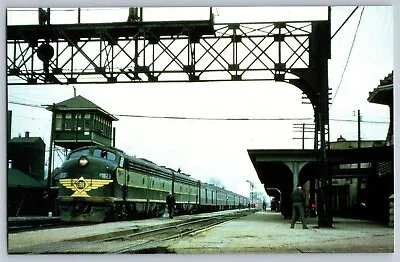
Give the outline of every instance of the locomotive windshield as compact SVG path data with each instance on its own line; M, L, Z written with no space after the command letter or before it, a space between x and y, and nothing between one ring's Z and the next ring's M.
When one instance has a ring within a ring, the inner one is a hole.
M110 151L103 149L95 148L91 153L91 150L87 148L81 150L72 152L69 156L68 159L68 160L77 159L82 156L87 156L91 155L95 157L102 158L113 161L116 161L117 158L116 154Z
M114 161L116 160L116 155L112 152L105 150L99 149L95 149L93 153L93 156L103 158Z
M82 150L76 151L71 153L68 158L68 160L74 159L78 159L80 157L84 155L87 155L85 156L89 155L89 149L84 149Z

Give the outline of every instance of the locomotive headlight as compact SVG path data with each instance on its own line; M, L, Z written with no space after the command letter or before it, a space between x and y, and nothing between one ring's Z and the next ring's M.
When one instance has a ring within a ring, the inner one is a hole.
M83 167L87 165L88 164L88 160L85 156L81 156L83 157L80 157L78 161L79 165Z

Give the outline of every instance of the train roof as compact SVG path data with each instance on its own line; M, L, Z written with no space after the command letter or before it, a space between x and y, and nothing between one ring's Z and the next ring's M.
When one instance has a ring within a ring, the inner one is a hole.
M226 192L232 193L237 195L241 195L232 191L216 186L217 185L207 183L193 177L188 174L178 171L168 167L158 165L150 160L143 158L138 158L134 156L131 156L127 154L122 150L115 147L110 146L96 145L89 146L85 146L74 150L70 152L81 150L87 148L101 148L107 150L111 150L117 152L130 161L137 167L143 167L144 170L155 170L162 173L172 175L172 172L178 181L180 180L191 181L192 183L200 181L203 184L214 188L218 188Z

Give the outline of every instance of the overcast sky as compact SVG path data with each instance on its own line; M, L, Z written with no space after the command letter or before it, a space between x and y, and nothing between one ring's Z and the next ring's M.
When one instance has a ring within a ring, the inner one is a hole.
M293 124L304 121L270 120L242 121L186 120L120 117L114 124L116 128L116 146L129 154L146 158L158 164L181 170L203 181L218 179L228 189L245 195L249 195L249 185L246 180L253 181L262 190L256 173L247 154L247 149L301 149L301 141L292 139L302 134L294 132ZM78 93L110 113L117 115L173 116L207 118L314 118L311 105L302 103L302 92L295 87L284 83L244 82L127 84L109 85L74 85ZM387 106L372 104L367 101L368 95L393 68L393 9L387 6L365 6L350 58L339 89L339 83L347 61L362 10L361 6L332 40L332 58L329 62L329 85L336 96L330 111L330 137L333 142L341 135L349 140L357 139L357 116L354 112L362 110L361 138L365 140L384 140L388 129L389 111ZM29 130L32 136L39 136L43 138L48 149L51 123L51 113L43 109L18 105L13 103L26 103L37 105L57 103L72 98L73 86L8 86L8 109L13 111L12 137ZM230 22L305 20L327 19L327 7L302 7L292 8L265 7L261 8L214 8L217 23ZM105 15L90 11L81 14L84 22L102 22L98 17L105 17L114 21L126 21L127 9L113 10L113 15ZM352 6L332 7L332 33L336 31L353 10ZM37 12L8 12L8 23L37 23ZM184 16L188 14L197 19L208 19L208 8L192 12L179 10L174 13L161 9L165 20L175 20L177 14ZM52 13L52 23L61 23L68 18L70 23L76 23L76 11L59 11ZM144 19L151 20L160 9L144 9ZM306 148L311 149L314 143L310 139L306 144ZM62 165L60 159L56 166Z

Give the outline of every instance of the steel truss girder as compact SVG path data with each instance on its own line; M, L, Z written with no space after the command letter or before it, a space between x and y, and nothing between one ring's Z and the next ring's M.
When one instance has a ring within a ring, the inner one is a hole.
M159 82L178 82L227 81L234 80L239 81L262 80L288 81L299 78L292 71L308 69L314 71L312 59L317 59L310 49L310 38L313 34L313 24L327 21L315 21L311 22L288 22L225 24L208 24L192 22L178 30L160 32L154 29L158 26L150 23L134 24L119 23L102 25L96 24L36 26L7 26L7 79L9 85L31 84L75 84L98 83ZM50 45L55 52L48 61L39 59L41 45Z

